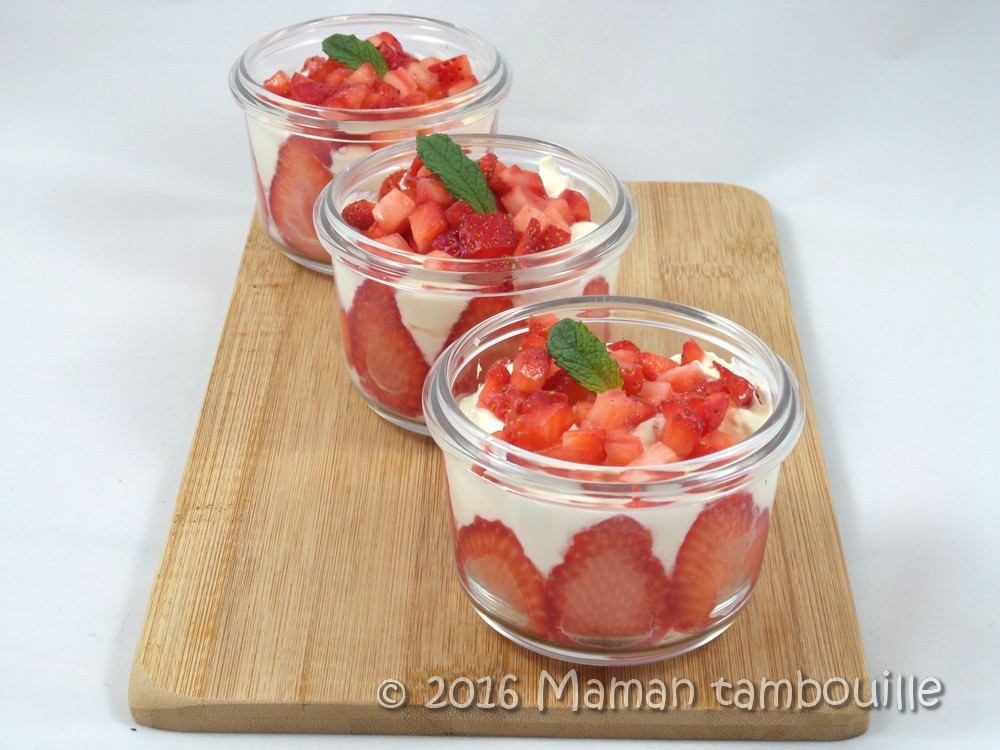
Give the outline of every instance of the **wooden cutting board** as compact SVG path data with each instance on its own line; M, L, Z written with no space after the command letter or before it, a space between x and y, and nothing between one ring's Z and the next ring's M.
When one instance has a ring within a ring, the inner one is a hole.
M351 389L342 360L335 295L331 278L301 268L277 252L254 219L134 660L128 699L136 721L156 728L201 731L375 733L680 738L838 739L865 732L869 714L855 705L803 707L814 695L805 679L867 681L861 640L770 210L766 200L744 188L716 184L632 183L641 225L623 264L620 292L663 298L709 309L741 323L771 344L802 378L808 414L803 437L783 468L763 573L753 599L728 632L700 650L659 664L628 668L577 667L539 656L508 642L484 624L463 597L451 558L442 463L431 440L400 430L374 415ZM391 710L378 705L377 690L388 679L400 680L409 692L406 706ZM761 680L790 680L791 707L784 686L760 699ZM757 687L754 711L746 707L749 692L735 693L743 679ZM842 687L831 684L830 699L843 697ZM711 686L721 678L735 687Z

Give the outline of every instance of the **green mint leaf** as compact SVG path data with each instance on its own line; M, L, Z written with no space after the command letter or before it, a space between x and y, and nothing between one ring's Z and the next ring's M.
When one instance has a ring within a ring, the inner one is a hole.
M417 152L424 165L441 179L443 183L456 199L467 201L476 213L495 213L497 209L494 195L477 163L465 154L458 145L447 135L438 133L429 135L417 135L416 140Z
M371 63L377 73L381 78L388 70L388 65L379 50L369 41L360 39L354 35L334 34L323 40L322 45L323 52L329 57L355 70L362 66L366 62Z
M561 320L552 326L549 332L547 346L549 354L554 358L557 365L587 390L598 393L623 386L623 379L617 363L608 351L604 343L581 322L566 318Z

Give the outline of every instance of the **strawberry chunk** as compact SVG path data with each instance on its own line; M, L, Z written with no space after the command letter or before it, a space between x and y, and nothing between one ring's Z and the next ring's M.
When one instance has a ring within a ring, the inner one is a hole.
M570 241L570 232L551 224L543 230L539 239L539 252L556 248L566 244Z
M269 195L269 213L283 240L296 252L306 257L323 262L329 262L330 257L317 238L313 222L313 208L320 193L332 177L320 150L322 145L304 137L290 136L280 148L275 173L271 183Z
M539 347L531 347L522 350L515 356L511 376L511 384L522 394L529 395L540 389L548 378L553 361L547 350Z
M734 403L739 406L744 407L750 406L753 402L755 391L755 387L746 379L736 374L717 361L712 365L720 374L719 380L720 380Z
M504 437L512 444L530 451L537 451L554 446L559 443L564 432L574 425L574 413L563 395L537 391L518 404L503 430Z
M376 223L383 232L388 233L398 232L407 227L409 218L416 208L416 202L400 189L396 188L391 190L377 202L373 209L373 215Z
M597 646L629 646L657 640L668 628L666 604L667 580L662 563L653 555L651 531L625 515L617 515L577 533L562 562L551 571L547 591L549 630L553 637L559 640Z
M691 338L683 343L682 350L681 365L699 361L704 358L705 354L700 345Z
M463 216L459 222L459 241L461 248L462 257L485 258L497 258L511 253L517 244L517 237L513 225L512 217L508 214L496 213L498 214L471 214Z
M606 390L596 396L593 407L588 414L583 426L600 427L608 431L624 428L631 429L641 422L655 415L655 408L641 399L627 395L623 390L616 388Z
M429 69L436 77L439 83L447 92L449 96L459 93L475 85L476 81L468 58L464 53L431 65Z
M690 457L698 441L705 433L704 423L697 411L688 404L680 401L664 402L661 407L665 420L658 440L672 449L681 460Z
M679 365L663 373L658 379L668 382L676 393L682 393L695 390L706 382L705 374L697 362L690 362L692 363Z
M382 405L400 414L411 417L421 415L421 388L430 368L410 333L403 324L392 288L379 282L369 279L362 283L355 294L348 317L354 364L361 388Z
M682 631L701 630L723 613L712 615L719 604L729 599L743 587L748 590L759 570L767 535L768 513L757 509L749 492L736 492L712 502L696 518L678 551L668 601L672 628Z
M289 97L291 92L290 80L287 74L283 71L279 71L263 82L263 87L270 92L285 97Z
M361 231L367 231L374 223L373 209L375 204L369 200L359 199L347 205L342 212L342 217L347 224Z
M522 395L510 383L511 377L505 363L501 361L492 366L488 372L477 401L478 406L489 409L495 416L506 422L522 399Z
M523 547L514 532L500 521L489 521L477 516L472 523L458 530L456 545L456 562L462 581L469 590L486 592L489 598L477 596L477 601L503 619L505 624L513 624L524 631L537 635L545 633L546 609L543 577L524 552Z
M582 429L568 430L563 433L559 444L547 449L541 450L540 454L552 458L584 464L603 464L606 458L605 443L605 430L598 428Z
M660 380L662 375L666 372L678 366L676 362L667 357L649 352L641 352L639 356L639 361L642 367L644 377L648 380Z
M531 218L528 222L514 251L513 255L517 257L531 254L540 251L541 227L539 220L535 218Z

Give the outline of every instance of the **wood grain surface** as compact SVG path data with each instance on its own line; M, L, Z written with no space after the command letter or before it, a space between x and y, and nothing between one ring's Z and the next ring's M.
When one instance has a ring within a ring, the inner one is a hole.
M625 255L619 291L700 306L735 320L761 336L791 365L803 382L808 413L803 437L783 467L763 572L753 599L726 633L700 650L662 663L630 668L577 667L537 655L507 642L479 619L459 588L451 557L442 462L432 441L392 426L371 412L351 389L343 363L332 279L301 268L277 252L254 219L134 659L128 698L135 720L151 727L193 731L302 732L681 738L838 739L865 732L869 714L854 703L801 708L795 694L799 679L868 681L860 636L769 205L759 194L720 184L631 183L641 216L635 242ZM463 677L496 691L503 676L518 698L518 708L427 708L439 689L435 676L456 686L456 700L465 698ZM721 678L731 683L790 680L793 705L757 702L754 710L724 705L712 684ZM376 701L378 686L391 677L408 686L408 704L394 711ZM610 702L614 684L635 679L647 702L643 707ZM659 706L659 683L676 690L680 705ZM546 686L546 676L568 686L560 698Z

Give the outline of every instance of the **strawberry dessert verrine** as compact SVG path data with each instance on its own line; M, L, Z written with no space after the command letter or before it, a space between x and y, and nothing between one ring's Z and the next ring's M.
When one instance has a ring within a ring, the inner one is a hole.
M689 651L723 633L749 599L761 569L780 466L797 441L803 425L802 399L793 372L760 339L732 322L692 308L651 300L606 296L548 302L506 312L467 332L433 366L425 387L424 409L431 435L444 453L458 579L478 612L497 631L539 653L578 663L602 664L651 662Z
M624 185L605 168L586 157L554 144L516 136L434 134L378 151L344 169L323 192L315 208L318 237L332 256L345 354L351 379L374 410L396 424L425 434L420 393L431 365L446 347L474 325L512 307L552 299L615 291L620 258L635 232L637 218L634 202Z
M246 115L260 219L272 239L287 256L315 270L330 273L330 257L316 238L312 220L314 202L322 189L342 167L383 146L431 132L494 132L499 108L509 92L511 76L507 61L489 42L469 30L433 19L387 14L356 14L316 20L285 28L256 42L235 62L230 74L230 89Z

